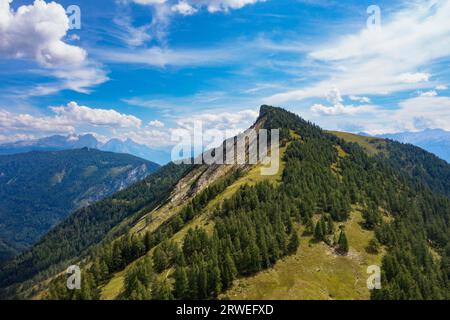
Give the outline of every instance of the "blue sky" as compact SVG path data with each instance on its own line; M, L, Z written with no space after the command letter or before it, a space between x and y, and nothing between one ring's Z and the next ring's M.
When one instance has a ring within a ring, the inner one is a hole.
M255 121L260 104L272 104L286 108L328 129L357 132L382 133L439 128L450 130L450 19L450 1L394 1L259 0L77 0L49 2L39 1L0 0L0 142L37 138L51 134L94 133L103 138L128 138L153 146L169 146L172 129L189 126L191 120L202 120L205 127L238 132ZM64 11L71 5L78 5L81 10L81 30L68 30L68 18ZM379 27L367 27L367 9L371 4L380 7L381 19Z

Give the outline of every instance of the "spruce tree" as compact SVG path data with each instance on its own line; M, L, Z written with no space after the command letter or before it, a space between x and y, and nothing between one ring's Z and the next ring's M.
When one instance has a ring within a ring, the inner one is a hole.
M288 249L288 253L292 255L296 253L298 249L300 243L298 235L296 231L294 229L293 231L289 241Z
M322 224L321 221L318 221L315 228L314 234L314 238L318 241L322 241L324 237L324 233L322 228Z
M177 267L175 273L175 290L174 294L176 298L181 300L183 299L187 299L188 297L188 279L185 268L183 267Z
M347 254L349 250L349 247L347 238L344 230L342 229L339 237L338 244L338 251L342 254Z

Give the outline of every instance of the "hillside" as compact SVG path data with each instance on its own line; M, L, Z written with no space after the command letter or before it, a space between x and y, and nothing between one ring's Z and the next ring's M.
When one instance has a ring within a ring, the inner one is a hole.
M408 176L417 187L424 184L432 191L438 194L443 194L450 197L450 165L445 161L439 158L435 155L422 149L409 144L400 143L395 141L340 132L330 132L347 142L359 144L370 155L375 156L381 160L399 173Z
M124 188L144 178L159 167L154 163L128 155L105 152L87 148L83 149L53 152L33 152L14 155L0 156L0 256L3 260L37 242L41 236L68 216L72 211L95 202Z
M165 166L166 174L176 172L164 186L164 196L152 198L150 202L141 201L144 192L151 190L155 175L100 204L92 206L72 218L85 226L83 235L103 226L102 232L92 239L66 237L70 228L70 223L44 238L42 242L0 272L0 287L11 286L4 293L10 297L57 299L215 299L219 298L316 299L444 299L449 297L450 253L449 239L450 211L447 183L440 174L450 170L431 155L419 149L379 139L374 143L361 137L328 133L284 109L263 106L254 128L281 129L282 146L280 171L274 176L261 176L260 165ZM84 271L82 290L67 291L64 276L54 277L67 266L68 260L79 263ZM382 290L371 292L365 286L367 265L380 264L383 272ZM99 209L110 210L113 204L116 209L123 209L126 213L115 216L114 222L85 223L86 219L97 220ZM58 242L63 238L82 245L75 250ZM45 264L35 258L45 256ZM65 253L57 258L51 252ZM129 202L140 204L130 207Z
M427 130L416 132L402 132L398 133L381 135L380 137L397 141L403 143L407 143L412 144L430 152L434 154L444 160L450 163L450 132L444 130L438 129L427 129Z

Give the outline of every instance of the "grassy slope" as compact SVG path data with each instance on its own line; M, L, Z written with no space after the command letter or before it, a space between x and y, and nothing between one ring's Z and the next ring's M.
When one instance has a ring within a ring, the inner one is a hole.
M371 137L362 136L354 134L344 132L330 131L330 133L348 142L352 142L358 144L364 148L369 155L374 155L378 153L383 151L386 146L386 141L383 139Z
M285 299L293 300L340 299L369 299L370 294L366 284L367 275L366 270L369 265L381 265L381 254L377 255L368 254L364 249L373 237L373 232L363 230L359 224L362 220L361 213L356 210L352 213L352 217L345 225L350 247L348 256L337 256L332 249L323 243L315 243L310 236L301 236L301 244L296 255L288 257L278 263L272 268L249 278L240 279L234 282L234 286L223 296L233 299L266 299L270 300ZM302 234L301 227L298 234Z

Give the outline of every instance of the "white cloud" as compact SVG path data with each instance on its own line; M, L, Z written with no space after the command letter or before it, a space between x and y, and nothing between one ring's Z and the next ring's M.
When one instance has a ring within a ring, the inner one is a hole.
M215 113L207 112L195 115L188 118L180 118L176 120L177 125L182 128L188 129L192 128L194 122L201 122L204 129L231 130L238 130L247 129L255 121L259 114L257 111L249 109L236 112L219 112Z
M157 129L149 127L145 127L138 130L116 132L112 135L115 137L123 140L130 139L138 143L146 145L150 147L155 147L166 146L171 145L170 137L170 130L162 129L164 128Z
M419 96L424 97L434 97L438 95L438 93L434 90L430 90L432 91L420 92L419 91Z
M25 141L32 140L36 138L34 135L23 134L5 135L0 134L0 143L2 144L12 142L21 141Z
M362 97L353 95L350 95L349 98L351 101L355 101L363 103L371 103L371 99L367 97L362 96L364 97Z
M434 89L439 90L446 90L449 88L445 85L439 85Z
M183 15L191 15L197 12L197 9L196 9L186 1L181 1L177 4L172 6L171 9L173 11L179 13Z
M175 11L182 14L185 14L185 12L194 11L189 14L195 13L198 10L205 7L211 13L240 9L247 5L252 4L259 2L266 1L264 0L132 0L132 2L142 5L150 5L155 6L168 4L173 8L177 8Z
M327 101L332 105L330 106L326 106L322 104L315 104L311 107L311 111L318 114L327 116L336 115L340 115L345 114L350 115L363 112L373 111L374 107L369 105L357 106L349 105L347 106L343 104L343 99L340 92L338 88L334 88L329 91L326 97ZM353 98L358 98L357 96Z
M134 47L139 46L152 39L149 33L151 26L150 24L146 24L138 27L133 26L131 16L124 14L122 14L114 19L114 23L121 29L115 33L115 35L130 46Z
M165 127L164 123L158 120L152 120L154 121L150 121L148 125L150 126L150 127L161 128Z
M133 50L102 50L97 51L97 54L101 55L104 60L110 62L137 64L141 64L155 67L176 66L191 66L217 64L227 61L229 61L234 58L230 50L222 50L221 48L213 49L181 49L177 50L167 49L155 46L149 49Z
M130 2L140 5L150 6L152 9L152 20L151 24L138 28L132 27L129 22L125 26L131 36L134 37L137 33L140 34L140 39L145 37L141 32L146 32L148 36L146 40L155 39L164 44L166 43L167 30L174 15L178 14L186 16L195 14L205 8L209 13L228 12L231 10L241 9L245 6L265 1L266 0L128 0ZM127 0L122 1L127 3Z
M209 12L214 13L214 12L227 11L234 9L240 9L247 5L252 4L254 4L262 0L201 0L197 1L193 0L187 0L195 4L196 2L198 6L206 6Z
M109 79L104 70L94 63L90 62L76 68L65 67L46 69L42 72L47 76L50 75L60 80L57 82L52 82L48 84L37 85L31 89L23 93L24 96L42 96L52 94L67 89L82 93L89 93L92 91L91 87L104 83Z
M69 29L69 20L63 7L55 2L46 2L42 0L36 0L30 5L23 5L14 10L11 7L12 0L0 0L0 55L6 59L24 59L36 62L42 68L36 71L59 80L43 85L36 84L32 89L24 91L20 94L24 96L47 95L66 89L84 93L89 92L91 87L102 83L108 80L106 73L102 70L100 65L88 60L86 51L80 47L68 44L63 41ZM78 36L72 36L71 40L79 40Z
M4 109L0 109L0 135L11 136L11 140L19 140L13 137L22 137L31 136L36 137L44 135L60 133L69 134L73 134L81 130L91 132L100 135L100 132L105 132L119 130L136 130L136 132L155 130L148 126L141 128L142 121L135 116L120 113L114 110L98 109L79 105L75 102L71 102L64 106L52 107L48 108L53 112L53 115L35 115L28 113L13 113ZM160 121L153 123L158 126L162 124Z
M143 5L149 5L162 4L166 2L166 0L132 0L132 2Z
M70 102L65 106L51 107L51 110L57 114L60 118L64 119L68 122L93 125L94 126L109 126L113 127L117 126L122 128L129 127L140 127L142 122L142 121L134 116L122 114L114 110L98 109L92 108L85 106L80 106L75 102Z
M447 130L450 130L450 97L421 96L403 101L398 105L401 107L393 112L393 117L397 123L399 128L402 128L407 131L422 130L426 128L439 128Z
M40 117L27 114L14 114L8 111L0 109L0 132L10 135L24 134L21 132L54 132L65 133L74 132L74 126L65 119L58 117Z
M36 0L32 5L24 6L20 6L15 12L10 6L11 0L0 0L0 54L7 57L16 58L34 59L40 64L44 66L57 66L71 64L77 65L83 63L86 59L87 55L85 50L79 47L67 44L62 39L66 36L69 29L69 21L64 9L61 5L54 2L47 3L42 0Z
M352 118L349 122L348 114L338 114L333 117L313 116L312 114L311 118L325 128L332 130L359 132L363 131L373 135L409 131L420 131L428 128L433 129L438 128L446 130L450 130L450 97L426 96L420 96L408 99L399 102L395 109L388 108L384 108L380 106L373 106L372 112L358 114L356 118Z
M359 113L364 112L372 111L375 109L371 106L358 106L338 104L331 106L325 106L321 104L315 104L311 107L311 111L323 115L328 116L345 114L350 115Z
M295 87L266 98L269 103L278 104L302 100L307 98L323 96L328 89L338 82L342 95L382 95L409 90L428 89L437 85L431 81L431 71L425 70L434 62L450 56L450 19L450 1L442 1L430 0L421 2L415 1L405 5L404 9L383 18L382 28L376 29L364 29L354 34L338 38L336 42L327 41L325 45L309 52L308 56L314 64L318 64L323 72L327 70L328 76L315 84L299 89Z
M172 134L177 132L193 136L194 124L201 125L202 133L206 135L209 130L219 130L224 137L228 138L242 132L253 124L257 117L259 112L249 109L233 112L207 112L192 114L188 117L177 116L174 120L174 126L168 127L158 120L152 121L146 126L141 128L130 130L115 130L114 136L123 139L131 139L139 143L151 146L168 146L173 145L177 142L172 141ZM202 138L198 136L193 138Z
M399 76L399 80L402 82L412 84L416 83L425 82L429 81L429 79L431 75L428 73L423 73L417 72L419 73L405 73Z

